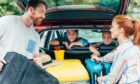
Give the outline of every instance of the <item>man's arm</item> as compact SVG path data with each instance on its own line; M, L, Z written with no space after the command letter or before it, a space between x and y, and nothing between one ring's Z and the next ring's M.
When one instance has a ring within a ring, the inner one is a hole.
M8 20L7 22L6 18L2 17L0 19L0 42L2 38L6 32L8 28ZM1 72L4 65L5 63L6 65L6 61L4 60L4 56L5 56L7 52L2 46L2 44L0 44L0 70Z
M33 55L33 60L38 66L42 67L43 66L42 63L41 57L39 55L39 50L40 42L40 38L38 34L37 35L37 40L35 48Z

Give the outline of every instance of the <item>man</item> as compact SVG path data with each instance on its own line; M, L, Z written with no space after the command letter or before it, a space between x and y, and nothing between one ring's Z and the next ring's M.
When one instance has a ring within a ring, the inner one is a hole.
M38 33L34 30L33 25L33 24L40 25L42 21L45 17L46 9L46 5L43 1L39 0L29 0L28 4L23 15L21 16L5 16L0 18L0 70L1 72L4 65L5 63L6 65L6 61L4 60L4 56L5 56L7 52L16 52L25 56L30 59L33 59L34 62L41 67L42 67L42 63L40 58L39 55L39 45L40 39Z
M62 43L66 46L67 49L71 49L72 47L76 45L77 46L87 46L89 44L87 40L80 37L78 37L78 30L67 30L66 33L66 37L65 35L62 39ZM50 44L53 45L60 45L60 42L56 39L52 39L54 40L51 40Z

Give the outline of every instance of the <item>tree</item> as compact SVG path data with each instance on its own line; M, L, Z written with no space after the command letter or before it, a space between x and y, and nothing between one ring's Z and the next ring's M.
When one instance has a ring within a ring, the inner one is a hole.
M0 16L7 15L20 15L21 14L14 0L0 0Z
M103 6L106 6L113 9L116 9L119 4L113 5L111 4L115 2L115 3L119 0L45 0L48 6L50 7L62 5L69 5L73 4L71 5L82 4L80 5L84 4L87 5L85 4L93 5L98 3L99 4ZM0 16L6 15L10 15L12 14L16 15L20 15L21 13L18 8L14 0L0 0ZM130 0L130 3L127 11L129 16L133 17L134 18L140 18L140 0ZM111 2L107 4L106 1L107 1Z
M129 16L133 17L134 18L140 18L140 0L130 0L130 3L127 11Z

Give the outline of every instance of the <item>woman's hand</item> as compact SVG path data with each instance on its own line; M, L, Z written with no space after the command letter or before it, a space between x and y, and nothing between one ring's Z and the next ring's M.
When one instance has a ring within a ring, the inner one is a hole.
M98 84L101 84L101 81L102 77L99 77L97 78Z

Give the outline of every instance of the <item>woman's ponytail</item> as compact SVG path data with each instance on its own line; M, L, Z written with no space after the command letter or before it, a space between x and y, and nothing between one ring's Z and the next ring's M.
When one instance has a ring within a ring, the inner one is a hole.
M135 45L140 46L140 20L136 19L138 20L133 20L134 28L134 34L133 35L134 37L133 41Z

